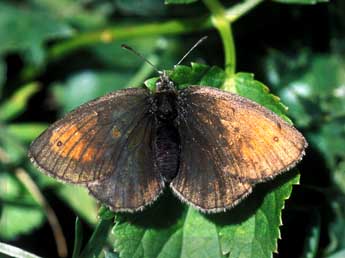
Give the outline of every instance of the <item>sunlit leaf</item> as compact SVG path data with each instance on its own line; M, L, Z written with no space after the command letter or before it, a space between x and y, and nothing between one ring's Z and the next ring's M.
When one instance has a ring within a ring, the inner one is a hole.
M3 61L0 55L0 97L2 96L3 86L4 82L5 84L6 76L6 66Z
M0 201L3 205L3 209L0 220L0 237L4 239L10 240L15 238L20 235L25 234L30 232L34 229L40 226L44 221L44 215L42 210L40 206L35 202L31 196L21 184L12 176L7 173L0 173Z
M162 15L166 10L163 1L159 1L143 0L140 1L140 8L138 8L138 1L134 0L114 0L115 3L118 9L119 9L125 14L133 14L145 16L156 15Z
M49 39L65 37L72 34L71 28L66 24L61 22L51 14L49 14L37 8L31 8L31 6L10 4L1 0L0 7L0 37L2 40L0 46L0 54L6 53L12 51L21 51L34 63L40 64L44 57L43 42Z
M19 89L8 99L4 102L0 104L0 111L1 109L0 117L0 121L4 121L12 119L20 114L26 109L29 98L38 91L40 87L37 83L31 83L23 86Z
M64 84L57 84L53 85L53 92L55 97L57 101L62 107L63 113L70 111L74 108L90 100L101 96L114 90L124 88L127 84L130 73L123 73L105 72L99 73L92 71L84 71L73 76Z
M313 4L329 2L329 0L274 0L274 1L287 4Z
M89 195L86 189L82 187L78 186L64 184L57 188L59 189L57 191L58 196L64 200L79 216L86 221L91 224L95 224L97 220L97 207L95 199Z
M33 140L49 126L47 124L39 123L12 123L7 126L7 128L8 132L15 137L21 141L30 142Z
M165 0L165 4L187 4L196 2L199 0Z

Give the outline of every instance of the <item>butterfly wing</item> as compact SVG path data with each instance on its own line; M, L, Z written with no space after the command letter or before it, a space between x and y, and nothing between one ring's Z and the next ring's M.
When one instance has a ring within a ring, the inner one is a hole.
M36 139L30 146L29 155L32 161L44 172L51 176L66 182L87 185L93 195L100 200L106 203L115 210L135 209L153 201L162 190L162 181L159 174L155 172L151 145L153 118L149 112L150 106L150 95L147 89L134 88L117 91L83 105L71 112L51 126Z
M303 136L294 128L272 112L261 106L243 97L213 88L193 86L180 91L179 106L179 128L181 139L181 156L179 173L171 183L171 187L181 198L189 201L202 210L207 211L217 211L234 205L251 191L252 185L267 180L292 167L300 160L304 153L306 142Z
M151 146L154 132L154 126L153 117L147 116L131 131L127 139L127 143L122 147L121 152L116 161L117 167L115 172L108 179L89 184L87 186L90 191L97 199L106 204L116 211L124 211L131 212L143 209L146 205L151 203L158 197L162 190L164 185L159 173L153 164L153 154Z

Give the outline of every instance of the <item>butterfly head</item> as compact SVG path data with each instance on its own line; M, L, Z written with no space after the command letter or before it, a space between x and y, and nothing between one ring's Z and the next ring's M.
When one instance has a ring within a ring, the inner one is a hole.
M166 71L162 71L161 73L160 71L160 77L158 81L156 83L156 92L175 92L176 90L174 82L173 82L167 74Z

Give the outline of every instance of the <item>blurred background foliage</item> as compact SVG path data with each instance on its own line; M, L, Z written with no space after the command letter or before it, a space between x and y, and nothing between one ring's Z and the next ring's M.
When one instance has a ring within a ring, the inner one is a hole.
M208 39L187 59L222 67L224 61L221 41L215 29L208 25L209 12L202 2L194 0L166 0L167 4L160 0L58 0L1 0L0 5L0 241L5 242L45 257L57 257L56 248L51 226L57 218L63 230L69 250L73 250L74 233L82 228L84 240L89 238L96 223L98 206L83 188L61 184L39 173L29 162L26 155L28 145L44 128L70 110L86 101L116 89L140 85L155 73L139 59L119 47L123 42L133 47L162 69L170 69L190 46L203 35L209 35ZM254 73L256 78L268 85L289 109L288 115L307 138L310 144L306 156L300 166L301 174L301 184L295 188L285 207L277 257L323 257L336 258L345 257L345 38L345 2L341 0L326 1L308 0L281 0L263 2L232 26L236 44L237 70ZM166 22L173 22L183 20L178 26L164 27ZM226 6L244 2L255 2L250 1L223 1ZM56 238L61 232L56 224L52 227ZM105 257L117 257L110 251L105 251ZM172 3L191 3L185 6ZM75 215L80 218L75 226ZM151 27L141 27L149 23ZM319 2L315 5L302 5Z

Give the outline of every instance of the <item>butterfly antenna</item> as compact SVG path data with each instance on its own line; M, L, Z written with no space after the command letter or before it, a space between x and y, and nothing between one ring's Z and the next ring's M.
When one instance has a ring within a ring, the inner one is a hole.
M158 68L147 59L138 52L129 46L125 44L122 44L121 47L125 49L134 54L140 58L152 67L157 73L161 75L162 73L163 75L163 72L157 69Z
M176 65L177 65L181 64L184 59L200 44L209 37L205 36L203 37L196 42L190 49L180 60Z

